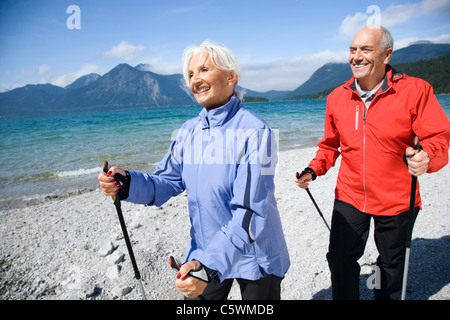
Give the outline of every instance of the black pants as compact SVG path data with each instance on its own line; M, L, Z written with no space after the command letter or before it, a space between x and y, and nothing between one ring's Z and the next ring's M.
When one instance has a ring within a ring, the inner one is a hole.
M281 283L282 279L273 275L269 275L257 280L236 279L240 287L242 299L245 300L280 300ZM230 292L234 279L227 279L220 283L214 280L208 283L202 295L193 299L189 298L185 298L185 300L225 300Z
M357 260L363 255L369 231L371 217L374 221L374 238L379 255L377 259L377 265L380 271L381 289L374 289L375 299L383 299L398 300L401 294L405 255L406 245L406 236L409 218L409 211L393 216L379 216L371 215L361 212L351 205L341 201L336 200L334 205L330 238L329 250L327 258L331 273L333 299L346 299L359 300L359 285L360 267ZM419 208L415 208L414 220L418 214Z

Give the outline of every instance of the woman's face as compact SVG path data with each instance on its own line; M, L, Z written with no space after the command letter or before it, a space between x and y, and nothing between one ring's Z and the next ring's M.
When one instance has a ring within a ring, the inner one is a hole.
M216 68L210 59L208 52L205 51L195 54L190 61L188 70L190 82L189 83L190 89L194 95L198 103L207 109L213 109L225 105L233 94L237 79L231 72L224 71Z

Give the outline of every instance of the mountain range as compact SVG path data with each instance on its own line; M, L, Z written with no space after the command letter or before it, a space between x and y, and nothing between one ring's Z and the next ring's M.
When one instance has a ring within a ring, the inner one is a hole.
M172 106L195 105L196 101L186 85L182 74L162 75L149 71L148 65L141 64L134 67L127 64L120 64L102 76L95 74L90 74L83 76L64 88L48 84L31 84L0 94L0 118L74 113L141 108ZM316 70L308 80L292 91L281 91L273 90L265 92L259 92L238 86L237 90L245 90L245 96L266 98L270 101L308 99L313 98L318 94L336 87L340 85L352 76L351 70L347 63L328 63ZM394 65L433 59L450 53L450 44L417 43L394 52L390 65ZM444 76L445 81L449 80L448 76ZM448 64L444 69L448 72Z

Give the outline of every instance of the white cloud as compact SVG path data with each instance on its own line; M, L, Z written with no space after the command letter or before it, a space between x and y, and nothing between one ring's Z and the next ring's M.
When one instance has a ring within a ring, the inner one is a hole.
M450 43L450 34L443 34L443 35L433 38L426 39L436 43Z
M145 48L141 45L135 45L131 44L126 41L122 41L117 45L113 46L110 50L103 53L103 56L113 58L118 58L124 61L132 61L138 58L138 53L144 49Z
M448 0L424 0L420 5L420 9L424 11L427 14L441 13L446 12L450 12L450 1Z
M366 13L357 12L357 13L353 15L354 16L349 15L343 20L339 28L339 34L341 37L354 36L354 35L356 31L361 29L365 24L368 17Z
M180 64L165 65L163 66L150 64L148 71L154 72L154 73L166 75L177 74L182 74L182 68Z
M415 18L425 15L429 15L446 12L450 12L450 0L424 0L420 3L396 5L389 6L385 11L380 13L380 24L385 27L389 28L395 25L400 24ZM355 33L365 26L367 21L374 13L366 13L358 12L344 18L339 28L339 34L341 38L353 37Z
M0 84L0 93L6 92L14 89L17 87L21 86L19 85L14 85Z
M346 63L348 58L348 53L345 51L339 52L323 51L318 53L296 57L291 59L285 60L274 61L266 63L261 63L242 65L241 79L239 81L239 85L248 89L257 91L280 90L292 90L304 83L316 70L325 64L331 62Z
M393 26L407 21L415 17L417 17L423 14L420 10L419 4L407 4L403 5L399 5L395 6L393 5L389 7L383 12L381 14L381 25L388 28Z
M80 69L74 72L70 72L59 76L58 73L49 65L46 64L39 66L38 71L40 79L35 79L38 83L43 84L50 83L57 86L64 87L70 84L77 79L82 76L92 73L98 73L100 68L96 65L92 64L87 64L83 65ZM30 70L24 70L23 68L20 72L21 75L26 76L26 80L20 79L21 83L9 84L0 83L0 92L4 92L12 90L16 88L24 86L27 83L34 83L35 81L31 80L36 73L36 71Z
M46 64L39 66L39 73L44 77L39 81L42 83L49 83L57 74L52 68L52 67Z
M270 90L293 90L308 80L315 71L327 63L348 63L348 51L344 50L339 52L327 51L323 51L313 54L295 57L291 59L282 60L249 64L242 64L242 70L239 85L247 89L264 92ZM436 43L450 43L450 34L444 34L438 37L422 38L416 38L412 37L401 39L395 41L395 50L411 45L411 43L421 40L427 40Z
M31 77L31 76L35 75L36 71L37 70L29 69L23 69L19 72L23 75L27 77Z
M70 84L82 76L92 73L97 73L99 69L100 68L96 65L92 64L85 64L78 70L74 72L68 73L58 77L55 81L52 82L52 84L57 86L64 87Z
M443 35L436 37L423 38L411 37L400 39L395 41L394 46L396 51L397 50L406 47L410 45L414 42L420 41L423 40L430 41L434 43L446 43L446 44L450 43L450 34L443 34Z
M44 64L44 65L39 66L39 73L42 74L48 73L51 69L52 68L48 65Z

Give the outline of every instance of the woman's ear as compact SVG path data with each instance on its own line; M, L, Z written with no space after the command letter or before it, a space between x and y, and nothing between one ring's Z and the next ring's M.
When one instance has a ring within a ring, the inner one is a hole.
M238 80L238 79L237 75L231 72L230 72L227 77L227 84L234 86L235 86Z

